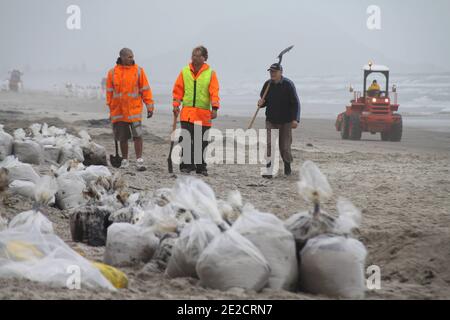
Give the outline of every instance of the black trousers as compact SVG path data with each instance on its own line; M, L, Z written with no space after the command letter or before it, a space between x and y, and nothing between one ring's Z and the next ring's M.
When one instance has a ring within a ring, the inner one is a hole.
M204 152L208 145L207 136L204 136L207 131L211 127L204 126L200 126L189 122L181 121L181 129L185 130L189 133L189 137L184 137L182 133L180 136L179 143L181 143L184 138L188 138L191 140L188 142L183 142L182 146L190 142L190 153L185 153L183 147L182 154L182 159L180 165L180 170L184 168L188 168L200 170L202 169L206 169L207 165L204 158ZM195 145L194 141L196 138L194 134L194 130L201 130L201 136L197 137L197 149L200 142L201 144L201 161L200 161L194 157L195 151ZM198 163L194 163L196 159ZM206 138L206 141L202 140Z

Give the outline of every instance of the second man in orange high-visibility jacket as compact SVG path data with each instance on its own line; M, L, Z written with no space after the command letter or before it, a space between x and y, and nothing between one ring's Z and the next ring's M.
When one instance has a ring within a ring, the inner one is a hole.
M110 111L110 118L112 122L114 136L116 141L120 141L120 147L123 158L121 168L127 168L129 164L128 157L128 140L133 137L137 162L137 169L141 171L145 170L144 161L142 157L143 148L142 129L142 120L143 102L145 103L147 111L147 118L153 117L154 105L152 94L147 77L143 69L135 64L133 52L129 48L125 48L120 51L120 56L115 67L108 72L106 84L106 101Z
M191 150L190 154L183 153L180 171L185 173L189 173L194 170L199 174L207 176L207 168L204 156L205 150L208 144L207 140L204 136L212 125L212 120L217 117L217 112L220 106L219 89L219 84L216 73L210 67L206 62L208 58L208 51L204 46L195 47L192 53L192 63L184 67L180 73L175 83L173 90L173 111L175 116L180 115L181 128L189 132L190 136ZM202 134L202 141L197 141L198 146L201 142L201 161L195 160L200 158L194 156L195 151L200 149L195 147L194 138L194 130L201 130ZM181 103L182 107L180 112Z

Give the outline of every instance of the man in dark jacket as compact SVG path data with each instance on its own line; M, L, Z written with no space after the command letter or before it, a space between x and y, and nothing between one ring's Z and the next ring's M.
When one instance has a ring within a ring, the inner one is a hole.
M283 69L280 64L275 63L268 69L271 79L265 82L260 95L261 99L257 102L260 108L266 107L267 150L267 154L270 159L271 153L271 129L279 129L279 143L280 153L284 163L284 171L285 175L291 175L291 164L293 160L291 149L292 139L292 130L298 127L300 120L300 113L301 107L294 83L283 75ZM265 91L270 82L270 87L265 99L262 98ZM272 178L272 175L263 175L264 178Z

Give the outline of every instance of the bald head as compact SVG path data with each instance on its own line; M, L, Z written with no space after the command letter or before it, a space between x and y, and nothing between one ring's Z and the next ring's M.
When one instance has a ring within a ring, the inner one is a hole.
M121 64L129 66L134 64L134 55L132 50L128 48L124 48L122 49L121 49L119 54L120 56L120 60Z

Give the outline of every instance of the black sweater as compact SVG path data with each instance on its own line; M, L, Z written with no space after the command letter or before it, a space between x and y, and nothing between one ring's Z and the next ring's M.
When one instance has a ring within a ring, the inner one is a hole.
M270 80L266 81L261 91L260 96L262 97L269 82L271 83L268 93L265 99L265 105L262 107L266 107L266 120L275 124L283 124L291 122L294 120L300 121L300 115L301 107L294 83L287 78L283 77L279 83L275 83Z

